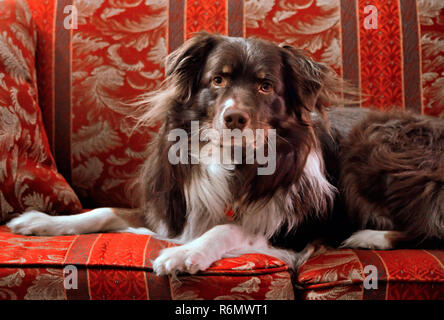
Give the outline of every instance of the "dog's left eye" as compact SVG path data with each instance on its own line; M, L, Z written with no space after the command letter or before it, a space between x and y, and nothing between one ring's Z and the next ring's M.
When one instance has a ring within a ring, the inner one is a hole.
M268 82L269 81L265 81L263 82L262 82L259 88L259 91L263 93L265 93L267 94L272 92L273 91L273 87L272 83Z
M214 76L212 80L212 84L217 87L224 87L226 85L226 81L224 77L220 76Z

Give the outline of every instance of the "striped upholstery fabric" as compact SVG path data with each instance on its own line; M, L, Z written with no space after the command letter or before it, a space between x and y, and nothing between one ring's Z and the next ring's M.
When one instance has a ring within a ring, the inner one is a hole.
M171 244L143 235L106 233L75 236L37 237L29 237L11 234L6 227L0 227L0 299L88 300L119 299L132 300L161 299L165 300L202 299L286 299L295 299L288 267L279 260L266 256L255 254L245 255L240 259L224 259L216 263L207 271L194 276L158 277L152 273L152 262L162 248L170 246ZM76 269L63 269L67 266Z
M313 300L444 300L444 250L396 250L386 251L364 250L347 250L332 250L311 259L299 269L298 284L301 289L300 294L302 299Z
M0 2L0 224L8 221L14 217L16 213L32 210L46 211L48 214L77 213L82 207L77 195L57 169L46 134L38 99L36 69L36 54L37 30L25 1L6 0Z

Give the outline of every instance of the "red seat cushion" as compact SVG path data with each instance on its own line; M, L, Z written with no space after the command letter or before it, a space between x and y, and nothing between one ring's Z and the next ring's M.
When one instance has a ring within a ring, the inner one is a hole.
M357 299L370 300L379 299L386 300L398 299L402 300L421 299L444 299L444 250L390 250L386 251L364 250L333 250L312 258L299 269L298 284L303 288L302 297L308 300ZM370 266L374 266L377 276L377 288L371 288L373 271Z
M294 292L287 266L281 261L268 256L257 254L249 254L236 258L222 259L211 266L207 271L193 275L181 275L177 277L157 277L152 270L152 262L158 255L160 250L173 244L144 235L107 233L72 236L41 237L25 236L11 234L6 226L1 226L0 232L0 299L262 299L294 299ZM71 274L69 270L64 274L64 267L71 265L77 267L77 288L65 289L64 279L69 279Z

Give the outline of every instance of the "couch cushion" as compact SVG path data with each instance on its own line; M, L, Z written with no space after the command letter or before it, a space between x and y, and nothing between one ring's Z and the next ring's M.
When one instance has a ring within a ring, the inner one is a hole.
M104 206L129 206L134 204L131 200L131 184L139 166L146 157L146 145L153 131L148 128L133 130L135 120L130 118L132 107L128 103L140 95L158 87L163 78L163 60L167 53L165 40L167 1L130 3L110 1L58 1L50 0L45 4L40 0L27 0L39 31L38 50L42 53L38 62L39 92L44 111L45 124L52 129L49 137L55 147L54 152L59 168L68 181L72 180L75 189L85 206L91 207ZM77 20L73 8L67 6L74 3Z
M158 255L160 250L173 244L144 235L107 233L72 236L42 237L23 236L11 234L6 226L1 226L0 231L0 299L262 299L294 299L294 294L290 274L286 265L281 261L268 256L257 254L249 254L236 258L223 259L213 264L207 271L193 275L181 275L177 277L159 277L152 273L152 262ZM77 288L65 289L64 280L70 277L71 271L64 272L65 266L75 266L77 270Z
M57 172L56 165L51 153L37 100L37 92L35 66L36 29L26 2L18 0L2 1L0 8L0 222L10 219L13 213L33 209L41 210L50 213L67 213L76 212L82 208L76 195L64 178Z
M374 300L410 300L425 299L429 300L444 299L444 250L390 250L386 251L364 250L332 250L312 258L300 268L297 281L302 290L302 298L308 300L330 300L341 299ZM373 275L377 275L377 282L374 281Z

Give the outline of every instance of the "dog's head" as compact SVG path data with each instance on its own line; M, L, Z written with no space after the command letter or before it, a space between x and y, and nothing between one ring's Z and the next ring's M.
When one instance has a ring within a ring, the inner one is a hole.
M219 130L226 129L278 129L282 126L306 125L309 120L309 113L315 109L321 110L326 97L324 84L332 77L330 69L306 56L303 51L287 46L280 46L264 40L252 38L247 39L228 37L203 32L197 34L168 56L166 63L166 81L170 96L177 103L161 103L163 110L152 110L147 117L151 121L165 120L160 117L164 115L181 126L187 126L192 121L199 121L203 127ZM157 99L164 99L159 94Z
M321 108L320 96L325 78L328 76L328 68L306 56L303 52L288 46L279 46L267 41L252 38L248 39L227 37L200 32L168 57L166 65L166 77L176 87L177 100L182 108L174 111L179 113L184 122L198 120L208 127L218 130L227 129L264 129L275 128L287 121L306 124L309 112Z

